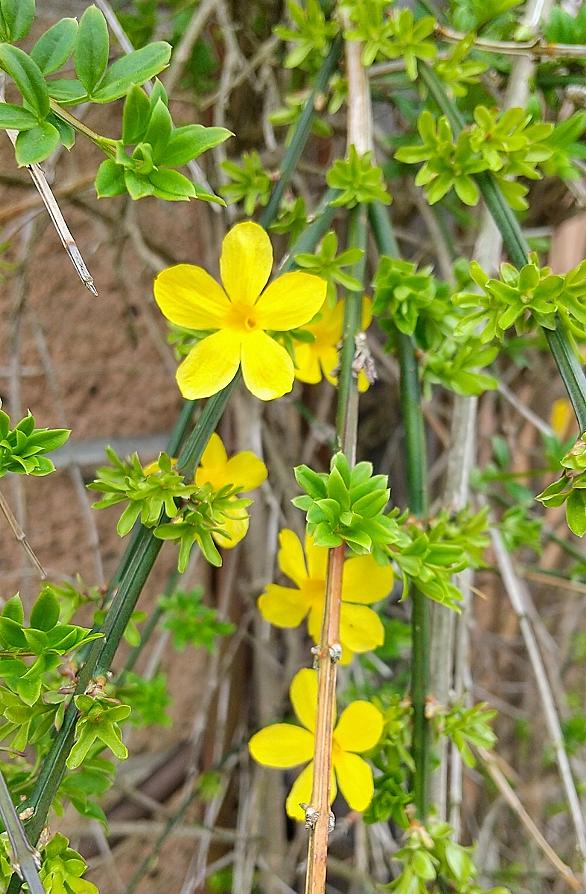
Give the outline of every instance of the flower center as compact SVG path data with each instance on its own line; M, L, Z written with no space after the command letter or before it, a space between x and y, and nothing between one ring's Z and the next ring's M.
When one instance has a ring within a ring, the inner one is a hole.
M258 322L256 311L254 305L244 304L234 304L231 309L227 322L230 327L239 331L250 332L256 331L260 328Z
M309 578L303 585L303 589L305 593L312 601L316 602L325 598L325 580L315 579Z

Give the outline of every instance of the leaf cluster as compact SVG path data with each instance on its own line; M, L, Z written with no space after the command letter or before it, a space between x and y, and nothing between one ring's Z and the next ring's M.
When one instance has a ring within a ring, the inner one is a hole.
M331 188L340 190L340 194L330 203L334 206L344 206L352 208L359 204L368 204L376 201L386 205L390 204L391 197L386 188L381 168L373 164L373 153L369 152L359 155L354 145L351 145L346 159L337 159L326 173L326 182Z
M96 178L97 197L111 197L126 193L136 200L149 196L154 196L169 201L188 201L193 198L224 204L217 196L206 192L186 176L176 169L186 165L208 150L223 142L233 134L223 127L207 127L197 124L175 127L168 108L168 97L161 83L157 81L150 97L138 86L131 87L124 103L122 136L120 140L111 142L114 157L106 159L99 167Z
M45 454L50 453L65 443L69 437L70 430L60 429L36 428L35 419L30 412L12 428L10 418L5 412L0 409L0 478L9 472L37 476L43 476L49 474L55 470L54 464Z
M295 261L298 266L327 281L327 297L331 307L336 303L336 284L348 290L358 292L363 288L361 281L343 268L352 267L360 261L364 254L363 250L359 248L350 248L338 253L338 237L334 231L329 231L323 238L320 244L314 253L299 253L294 256Z
M387 10L388 3L377 0L351 0L344 3L352 26L344 33L347 39L363 42L362 61L365 66L369 66L376 61L400 58L404 60L406 72L410 80L414 81L417 76L417 59L429 60L435 58L438 49L434 41L429 39L435 29L435 19L429 15L416 19L411 9Z
M490 724L498 713L483 702L467 707L461 704L455 704L443 712L434 713L433 718L436 732L449 738L457 747L465 764L469 767L475 767L476 761L470 745L492 750L496 742L496 736Z
M75 742L67 758L66 764L69 769L77 769L95 747L100 752L103 747L107 747L119 761L127 758L128 751L122 739L122 734L119 724L128 718L131 712L130 706L118 703L101 693L95 696L84 694L75 696L74 701L79 713L75 731Z
M581 538L586 532L586 435L583 434L568 453L563 458L561 462L563 473L559 478L543 490L536 498L546 507L554 507L566 504L566 518L568 526L573 533Z
M216 609L205 604L203 600L203 589L199 587L189 592L176 591L169 595L162 596L159 601L159 606L163 613L162 626L171 632L173 645L177 650L181 651L188 645L198 648L202 648L211 653L216 651L219 638L233 633L235 628L231 622L221 620Z
M291 43L293 47L288 51L284 64L286 68L296 68L304 65L312 70L319 66L320 62L328 54L330 43L338 32L339 26L336 20L327 18L321 3L317 0L306 0L300 5L293 0L287 0L287 10L293 27L283 26L277 26L274 30L275 34L283 40Z
M346 544L352 552L358 555L372 554L381 564L388 560L388 547L392 544L403 548L409 542L401 530L394 513L385 515L383 511L388 503L390 495L387 475L373 475L373 465L369 462L360 462L351 469L345 454L338 452L332 458L329 473L318 473L303 465L295 467L295 477L300 487L305 491L305 495L293 499L293 505L307 513L307 531L313 537L316 545L331 548Z
M223 169L228 175L231 181L220 188L221 195L230 203L243 202L245 214L251 217L258 205L265 206L268 202L272 186L271 178L264 168L259 153L255 150L249 152L243 152L239 163L232 161L226 161L221 164Z

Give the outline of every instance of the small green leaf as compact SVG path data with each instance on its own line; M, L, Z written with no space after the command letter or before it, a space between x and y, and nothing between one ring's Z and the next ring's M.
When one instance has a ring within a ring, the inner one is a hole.
M166 147L163 163L171 167L176 167L184 165L196 158L204 152L220 144L233 135L231 131L221 127L206 127L195 124L181 127L175 129Z
M138 86L133 85L129 91L125 101L123 112L123 121L122 140L125 145L134 145L143 139L148 123L150 112L150 105L149 100L143 89Z
M24 611L20 597L17 593L7 601L3 607L1 615L3 617L8 618L22 626L24 619Z
M69 105L83 102L88 99L87 92L79 80L73 79L58 78L47 82L48 91L50 96L62 105Z
M576 536L582 537L586 532L586 490L579 489L573 491L568 498L566 506L566 517L569 528Z
M33 47L30 54L43 74L47 75L56 71L64 65L74 51L78 30L78 24L75 18L63 18L44 33Z
M29 130L19 133L16 141L15 152L17 162L20 166L29 165L43 161L56 149L60 142L60 134L56 127L47 121L43 121L35 127Z
M196 191L192 182L180 172L162 168L150 174L149 181L155 186L155 195L168 201L187 201L191 198L195 197Z
M38 630L45 631L53 629L58 622L60 613L59 603L55 595L49 588L45 588L41 593L32 608L30 618L30 626Z
M91 98L96 102L103 103L111 102L125 95L131 86L142 84L163 70L168 65L172 48L168 43L160 41L152 43L121 58L112 64L108 69L98 89Z
M109 50L109 39L107 23L103 13L93 4L82 15L79 25L75 55L75 69L79 80L85 88L87 93L91 95L103 79L108 64Z
M7 72L14 81L25 101L36 113L39 118L45 118L49 111L49 97L48 90L39 67L33 59L19 48L8 44L0 44L0 68Z
M168 109L162 100L158 100L152 112L150 120L144 137L144 141L152 146L152 154L153 160L156 164L167 163L164 158L164 151L168 143L173 127L172 120Z
M0 128L12 129L21 131L29 129L37 125L37 118L29 111L20 106L2 102L0 102Z
M123 168L111 159L107 159L99 166L95 181L96 191L98 198L112 197L126 193L126 187Z
M14 42L20 40L28 34L34 19L35 11L35 0L0 0L0 11L5 25L6 37L8 40Z

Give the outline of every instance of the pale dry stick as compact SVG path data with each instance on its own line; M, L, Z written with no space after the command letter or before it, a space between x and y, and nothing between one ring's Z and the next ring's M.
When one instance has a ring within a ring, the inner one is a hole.
M474 47L480 50L506 55L511 55L521 57L528 57L534 61L538 61L542 58L557 58L580 59L586 57L586 46L575 44L548 43L537 37L528 41L496 41L480 38L474 40ZM439 24L437 24L435 30L439 37L451 43L459 43L467 38L466 34ZM529 20L536 26L534 16L530 15Z
M12 511L3 494L0 491L0 510L4 516L16 539L37 571L41 580L47 580L47 574L44 568L33 549L24 531Z
M238 776L238 801L237 830L240 836L234 847L234 855L232 889L232 894L249 894L254 888L254 874L261 845L259 838L254 842L246 839L246 832L255 830L257 826L259 815L262 811L262 800L260 796L259 775L255 772L256 768L251 768L249 756L244 750L240 756L241 765Z
M194 45L205 27L209 19L216 10L217 0L203 0L194 13L184 33L174 51L172 61L163 79L164 84L169 94L173 93L182 75L184 69L191 55Z
M80 467L73 459L68 466L68 470L88 531L88 542L93 558L96 583L100 586L104 585L105 579L100 547L99 536L95 516L91 509L87 491L84 482ZM42 327L39 321L35 317L34 324L34 331L37 348L53 398L58 424L63 428L68 428L65 414L63 398Z
M582 863L583 878L586 882L586 825L567 752L554 698L547 672L531 622L526 609L524 585L515 572L511 558L503 543L501 535L497 528L491 526L491 537L497 563L505 589L517 618L536 680L542 704L547 728L553 744L560 775L568 803L576 838L576 848Z
M514 409L525 419L544 435L549 438L554 437L554 432L551 426L547 423L536 413L532 410L510 390L506 384L500 382L497 390Z
M517 816L546 858L569 886L576 892L583 892L583 886L572 870L557 854L545 838L525 808L496 761L495 756L481 747L475 749L496 786L509 806Z
M92 834L101 857L110 878L115 894L124 894L125 885L121 877L116 864L116 859L113 853L102 825L96 821L92 821L90 825Z

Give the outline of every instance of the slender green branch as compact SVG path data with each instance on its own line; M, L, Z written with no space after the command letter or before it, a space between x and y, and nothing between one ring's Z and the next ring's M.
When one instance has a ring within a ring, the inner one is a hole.
M326 91L328 83L339 61L342 47L342 36L337 36L332 43L330 50L317 75L314 86L304 106L281 166L278 180L274 188L269 201L260 219L260 223L266 227L276 217L282 197L300 158L310 133L317 102L322 94Z
M95 132L66 109L59 105L55 100L51 99L50 102L52 112L60 119L71 126L77 132L83 135L101 149L104 153L113 158L115 156L116 142Z
M556 330L544 330L549 347L573 407L581 432L586 431L586 378L570 336L560 320ZM488 171L474 175L488 209L503 238L503 242L512 263L520 268L528 262L529 249L514 212L510 208L493 176ZM419 63L419 72L430 93L449 121L455 134L463 128L464 121L457 108L446 93L442 83L433 70L424 63Z
M20 818L13 804L12 799L3 775L0 771L0 816L6 831L12 852L13 864L28 886L30 894L44 894L44 888L40 879L38 869L40 862L40 856L37 850L29 844Z
M426 715L426 700L429 684L429 608L427 598L415 589L412 592L411 626L412 630L411 692L414 719L412 752L415 768L413 779L413 794L419 820L424 821L427 814L430 771L430 730ZM400 371L400 399L405 434L408 494L410 509L417 517L424 517L427 511L427 469L425 432L418 369L413 344L409 337L397 331L395 335ZM371 227L380 253L391 256L398 256L397 245L387 211L383 206L373 205L370 212Z

